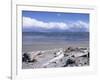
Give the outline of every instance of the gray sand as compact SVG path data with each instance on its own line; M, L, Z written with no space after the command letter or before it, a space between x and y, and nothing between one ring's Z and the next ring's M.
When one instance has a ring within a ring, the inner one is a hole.
M75 45L73 49L73 47L66 48L62 48L56 49L57 48L50 50L44 50L31 52L25 53L28 54L30 56L30 60L36 59L35 60L37 61L31 62L24 62L22 63L22 67L23 69L27 69L42 68L47 68L62 67L67 67L71 66L69 67L78 66L88 66L89 64L89 55L88 57L89 53L89 48L87 47L81 47L83 48L79 47L75 47Z
M32 43L28 45L29 44L23 44L23 46L22 47L24 48L22 48L23 52L29 52L43 50L49 50L57 48L67 48L71 46L72 47L89 47L89 42L87 41L82 41L78 42L50 42L52 43L48 42L49 43L45 42L44 43L42 42L32 42Z

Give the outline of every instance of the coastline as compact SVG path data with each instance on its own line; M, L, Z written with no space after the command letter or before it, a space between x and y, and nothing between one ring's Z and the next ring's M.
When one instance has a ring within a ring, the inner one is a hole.
M64 42L65 41L61 42L33 42L29 44L24 44L22 45L22 49L23 51L21 52L29 52L43 50L48 50L58 48L67 48L71 46L72 47L85 47L89 48L89 41L70 41L66 42L68 41Z
M76 34L79 36L77 36L73 34L73 38L70 38L69 34L68 36L67 34L69 40L65 40L66 37L64 36L65 37L58 36L60 37L51 37L47 36L49 37L39 36L40 35L33 36L33 33L30 37L29 34L26 38L25 35L22 42L22 69L28 69L45 68L52 68L69 67L78 67L89 66L90 59L89 54L90 56L89 45L89 40L88 36L86 36L83 38L82 38L83 36L79 34Z
M28 69L43 68L53 68L68 67L75 67L75 66L77 67L82 66L80 67L85 66L89 66L89 57L90 53L89 52L89 48L87 47L74 47L76 46L72 47L68 47L68 46L65 48L56 48L49 50L50 49L46 50L41 50L30 52L24 52L23 55L26 54L30 57L28 58L30 59L26 60L27 58L26 59L24 55L23 58L23 59L27 61L23 61L22 64L22 69Z

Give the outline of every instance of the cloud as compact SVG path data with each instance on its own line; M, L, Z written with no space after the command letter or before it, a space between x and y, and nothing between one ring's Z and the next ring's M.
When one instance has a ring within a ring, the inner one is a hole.
M56 29L63 30L76 31L74 30L79 31L88 31L88 27L89 27L88 23L84 22L79 20L80 21L70 22L72 21L68 22L64 23L66 22L46 22L38 20L33 18L27 17L23 17L23 28L26 29L24 28L29 29L30 29L34 28L32 29L36 28L40 29L39 28L46 30L51 30Z
M80 21L72 22L71 22L69 26L70 26L69 30L72 31L89 31L89 24L85 22L78 20Z
M23 27L28 28L32 28L33 27L34 28L35 27L47 29L51 29L55 28L62 29L67 29L67 24L66 24L62 22L45 22L37 20L33 18L27 17L23 17Z

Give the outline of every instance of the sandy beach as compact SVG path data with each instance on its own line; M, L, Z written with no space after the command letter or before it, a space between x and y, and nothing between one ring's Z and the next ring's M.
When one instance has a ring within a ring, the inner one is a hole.
M70 13L56 12L52 12L30 11L23 11L22 14L23 18L22 33L22 69L27 69L46 68L51 68L70 67L78 67L89 66L89 54L90 56L89 47L89 41L90 37L89 26L89 14L75 13ZM61 15L58 15L59 14Z
M89 66L89 54L90 56L89 49L89 42L88 33L57 33L59 34L53 33L40 33L42 34L38 33L25 33L23 36L22 53L22 69L27 69L44 68L52 68L69 67L69 66L72 67Z
M48 50L58 48L67 48L71 46L72 47L89 47L89 42L87 41L80 41L72 42L70 41L66 42L62 41L64 42L59 42L55 41L57 42L33 42L30 44L23 44L22 48L23 46L23 52L29 52L41 50Z
M48 44L47 44L44 46L38 46L36 47L36 45L34 49L34 47L31 47L33 48L32 50L34 51L31 51L31 49L29 51L27 50L29 52L23 52L23 58L22 65L22 69L28 69L43 68L53 68L66 67L70 67L68 66L72 67L87 66L89 66L89 45L86 45L88 44L84 42L84 44L80 43L82 44L72 44L72 46L70 42L70 44L65 43L67 44L64 43L64 44L61 43L53 45L52 44L48 46L47 46ZM25 53L27 57L25 59ZM35 49L36 48L36 50Z

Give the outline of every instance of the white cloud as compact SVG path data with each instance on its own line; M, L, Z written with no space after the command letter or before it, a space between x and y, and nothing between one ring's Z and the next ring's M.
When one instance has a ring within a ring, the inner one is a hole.
M67 25L65 23L61 22L45 22L41 21L28 17L23 17L23 27L27 28L36 27L47 29L57 28L62 29L67 29Z
M89 31L89 24L85 22L78 20L80 21L72 22L71 22L69 26L71 27L68 29L74 29L71 31L75 30L80 31L78 30L85 31Z
M36 19L28 17L23 17L23 27L26 28L32 28L37 27L35 28L49 29L56 29L56 28L61 30L65 30L76 29L83 29L87 31L88 31L88 27L89 27L88 23L82 21L68 22L69 23L65 22L67 23L61 22L48 22L40 21Z
M87 28L88 28L88 24L82 21L78 21L71 24L74 24L72 25L78 28L84 28L82 27Z

